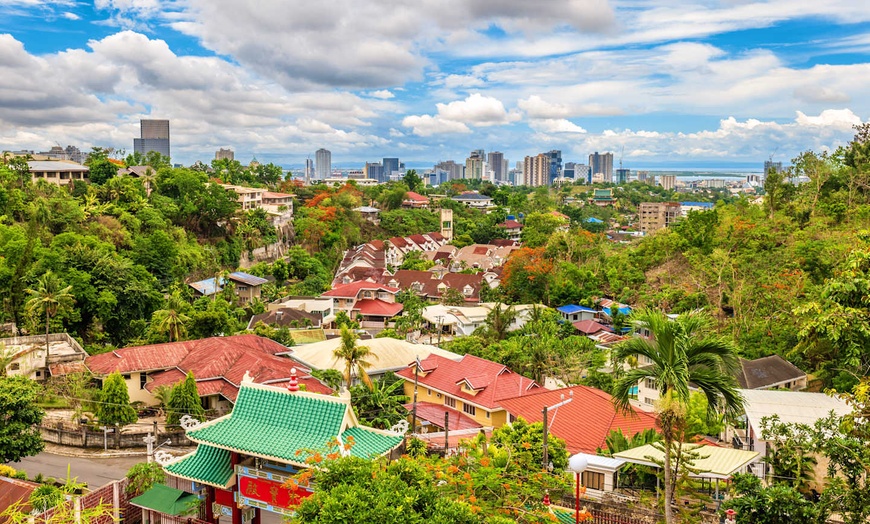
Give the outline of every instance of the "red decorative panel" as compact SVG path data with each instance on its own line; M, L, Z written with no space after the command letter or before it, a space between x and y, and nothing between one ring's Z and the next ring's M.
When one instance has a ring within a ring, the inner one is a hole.
M246 498L262 502L268 505L281 508L291 509L298 505L301 501L311 495L313 491L300 487L292 488L284 487L280 482L259 478L240 476L238 479L240 496Z

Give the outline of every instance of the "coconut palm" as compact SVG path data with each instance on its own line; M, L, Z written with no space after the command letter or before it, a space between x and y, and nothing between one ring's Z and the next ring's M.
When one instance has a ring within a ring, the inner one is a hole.
M671 505L678 476L672 470L672 457L680 452L681 435L690 394L690 384L706 396L711 414L720 408L728 415L734 415L742 408L743 400L739 393L735 374L739 364L736 347L732 343L710 333L713 319L702 313L684 314L671 321L663 312L644 309L633 313L630 320L649 329L652 338L635 336L617 346L616 355L618 362L635 355L647 358L652 364L628 370L615 384L613 392L614 402L619 409L627 412L630 408L629 401L632 390L642 380L653 379L661 396L656 406L664 449L665 519L668 524L675 522Z
M377 358L368 347L358 345L358 336L344 325L341 329L341 341L338 347L334 351L334 355L337 361L342 359L345 363L344 379L349 390L350 388L354 369L357 375L364 384L370 389L373 387L372 382L366 371L372 364L368 359L373 358Z
M169 340L171 342L180 340L186 336L187 332L185 324L191 320L184 312L188 306L178 293L174 292L166 300L165 308L155 311L152 316L151 325L153 332L161 334L168 334Z
M50 321L55 315L71 310L75 302L74 296L70 293L72 286L63 286L62 282L50 269L38 279L35 288L25 290L32 297L26 302L25 309L31 317L33 324L37 323L37 317L45 314L46 356L46 363L48 363L50 352L49 343Z
M512 305L505 307L501 302L497 302L487 316L485 334L497 341L503 341L507 336L508 330L517 317L517 314Z

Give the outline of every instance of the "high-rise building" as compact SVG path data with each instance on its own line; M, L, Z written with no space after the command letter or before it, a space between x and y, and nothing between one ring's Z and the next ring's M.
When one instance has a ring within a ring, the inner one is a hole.
M384 177L385 180L389 180L392 175L400 171L400 165L399 158L383 158L382 162Z
M612 182L613 178L613 153L605 153L601 154L597 152L589 155L589 166L593 177L597 174L602 175L603 182Z
M567 178L574 180L575 176L575 162L568 162L564 164L563 173L562 177Z
M550 158L547 154L543 153L533 157L529 156L525 157L523 165L523 183L528 186L535 187L548 185L550 182Z
M578 163L574 165L574 180L581 181L587 184L591 184L591 171L588 165Z
M314 161L309 158L307 158L305 162L304 173L304 178L306 183L310 183L311 179L315 176L315 170Z
M315 163L316 173L316 179L323 180L332 176L331 156L331 152L323 148L316 150L315 156L316 164Z
M783 166L782 162L773 162L772 160L768 160L764 162L764 170L762 179L767 176L768 173L772 170L777 173L783 172Z
M505 180L508 171L505 168L506 164L503 153L497 151L493 151L488 154L487 159L493 174L493 182L501 182Z
M556 178L562 177L562 159L560 150L552 150L544 154L549 158L548 175L548 184L552 184Z
M630 169L624 168L618 168L616 171L616 178L615 183L622 184L627 182L629 178L630 174Z
M681 217L681 204L678 202L663 202L653 203L645 202L639 204L638 208L640 228L644 234L648 234L671 225Z
M466 161L465 172L465 178L470 179L482 179L484 171L484 161L483 150L473 150Z
M225 159L230 161L234 160L234 152L232 149L228 149L220 148L215 154L215 160L223 160Z
M169 120L146 120L140 120L140 138L134 138L133 148L135 153L145 155L149 152L153 151L157 152L166 157L170 157L170 127Z
M637 171L637 173L636 178L638 182L646 182L649 176L649 172L647 171Z
M676 175L660 175L660 182L663 189L668 190L674 190L676 186Z
M383 165L380 163L366 163L365 166L364 171L366 174L367 178L376 180L381 183L385 182L385 177Z
M433 171L437 173L445 173L444 182L451 180L463 179L464 177L465 165L459 164L452 160L440 162L434 166Z

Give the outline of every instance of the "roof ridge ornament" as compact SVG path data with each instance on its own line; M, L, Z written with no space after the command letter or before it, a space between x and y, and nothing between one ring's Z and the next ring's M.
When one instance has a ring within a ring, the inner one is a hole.
M195 418L189 415L185 415L181 417L179 422L180 426L186 431L189 431L197 428L203 424Z
M296 368L295 367L291 369L291 375L287 386L287 390L293 392L297 392L301 389L299 387Z
M246 370L244 375L242 379L242 383L252 383L254 378L250 375L249 370Z

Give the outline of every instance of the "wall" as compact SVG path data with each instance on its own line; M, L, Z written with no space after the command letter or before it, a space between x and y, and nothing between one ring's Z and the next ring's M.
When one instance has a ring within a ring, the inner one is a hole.
M462 399L456 398L456 407L452 408L470 417L483 426L497 428L503 426L507 421L507 415L505 411L500 409L490 413L479 407L477 407L475 416L471 416L463 411L463 407L464 403ZM421 383L418 386L418 391L417 402L429 402L435 404L444 405L444 394L439 399L437 391L428 387ZM406 380L404 387L405 393L413 402L414 388L413 380L404 379ZM491 416L487 417L488 412Z
M61 445L85 448L104 448L104 432L100 430L95 431L85 428L74 430L45 426L39 426L43 441ZM126 433L115 434L110 431L105 440L108 448L142 448L144 457L145 444L142 439L150 434L146 432ZM188 440L184 431L177 431L163 432L158 434L158 443L170 438L172 446L191 446L195 444Z

